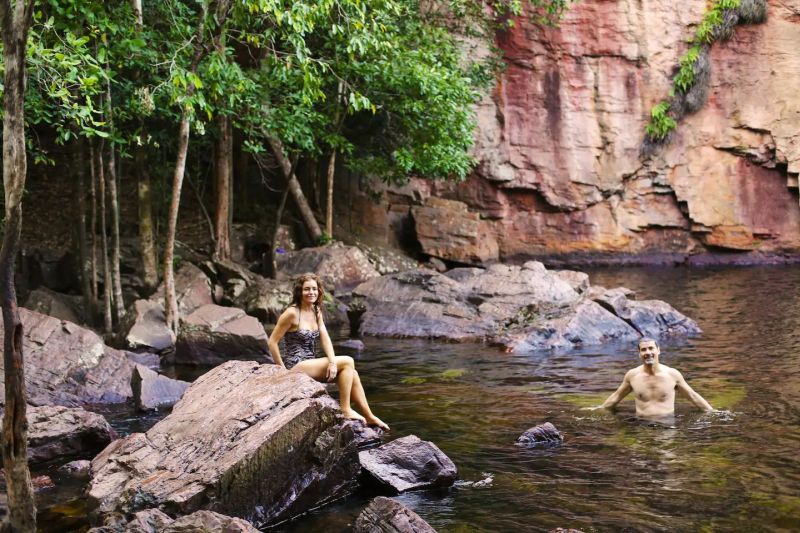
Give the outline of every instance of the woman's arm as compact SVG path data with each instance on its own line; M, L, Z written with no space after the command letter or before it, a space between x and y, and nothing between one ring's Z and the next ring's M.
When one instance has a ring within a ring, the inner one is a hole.
M326 378L329 382L334 380L338 371L335 359L335 355L333 346L322 317L321 312L317 312L317 319L320 335L320 340L322 349L329 362L326 373Z
M291 307L282 313L275 328L273 330L268 341L268 347L274 362L274 363L283 368L285 367L280 354L279 346L279 342L294 323L297 317L297 312L295 308Z

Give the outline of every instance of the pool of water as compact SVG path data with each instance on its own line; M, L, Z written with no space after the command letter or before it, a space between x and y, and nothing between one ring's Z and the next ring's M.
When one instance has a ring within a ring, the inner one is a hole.
M599 403L618 386L625 371L638 363L634 344L611 345L566 352L507 354L481 344L467 345L407 340L364 339L367 347L357 363L374 411L392 426L391 438L413 434L437 444L457 465L461 481L449 490L416 492L397 497L441 532L545 531L558 526L594 531L799 531L800 523L800 355L800 269L787 267L737 269L635 268L590 271L592 283L611 287L623 285L637 291L640 299L661 298L698 321L704 332L698 338L662 343L662 362L680 369L692 387L723 413L702 414L684 399L678 401L674 422L658 425L635 420L632 398L626 399L615 413L580 410ZM372 494L357 494L272 530L276 532L347 531ZM526 428L549 420L566 435L563 446L530 450L515 447L514 441ZM119 429L139 430L151 423L122 412L111 417ZM470 483L492 477L489 486L475 487Z

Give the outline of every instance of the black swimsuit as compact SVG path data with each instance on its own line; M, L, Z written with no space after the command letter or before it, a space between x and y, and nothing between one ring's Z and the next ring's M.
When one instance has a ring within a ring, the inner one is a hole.
M319 337L319 330L297 329L299 330L286 332L284 336L285 344L285 353L283 360L286 368L290 369L301 361L314 358L315 356L315 346L316 342Z

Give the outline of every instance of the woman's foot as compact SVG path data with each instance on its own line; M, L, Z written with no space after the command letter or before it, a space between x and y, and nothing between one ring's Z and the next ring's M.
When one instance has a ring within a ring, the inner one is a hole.
M352 410L342 410L342 412L345 418L348 419L356 420L366 424L368 423L366 419L362 416L356 412Z
M389 426L377 417L374 415L369 415L365 420L366 425L375 426L385 431L389 431Z

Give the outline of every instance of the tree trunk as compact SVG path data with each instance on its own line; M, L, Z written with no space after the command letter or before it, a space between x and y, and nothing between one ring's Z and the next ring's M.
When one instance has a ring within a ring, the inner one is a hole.
M119 324L125 312L121 286L120 259L120 241L119 226L120 218L117 185L116 160L113 142L109 141L108 171L106 175L110 202L112 221L112 249L111 266L115 323ZM110 132L114 130L113 119L113 106L112 102L110 80L107 80L106 92L107 116L107 121Z
M147 162L145 148L137 145L134 149L134 154L138 186L138 207L140 250L143 264L145 286L150 291L154 290L158 283L158 274L156 244L152 206L151 180Z
M334 180L336 156L336 150L334 149L331 154L328 165L327 172L327 183L326 206L326 233L329 238L333 238L333 202Z
M143 23L143 19L142 0L131 0L131 5L135 20L135 26L138 32L142 31Z
M84 164L86 159L84 139L79 137L77 141L74 157L74 164L76 172L76 204L77 212L79 249L81 284L85 316L86 320L93 315L93 304L91 282L91 273L89 269L89 254L87 240L87 230L85 168Z
M292 170L291 165L284 152L282 144L278 139L273 138L269 138L270 145L288 183L289 191L297 206L306 227L312 240L315 244L321 240L322 232L316 219L306 199L299 182L294 174Z
M96 163L97 181L98 185L97 190L99 198L100 222L100 231L104 292L103 296L104 324L104 331L108 333L113 330L112 309L112 289L111 270L108 255L108 243L106 217L106 189L103 152L104 144L103 139L98 139L95 151Z
M220 114L217 118L220 133L216 143L214 163L216 188L216 206L215 215L216 247L215 251L217 258L223 260L230 259L231 254L230 247L230 213L232 154L232 138L231 123L229 117Z
M94 142L90 139L88 143L89 147L90 171L90 200L91 204L90 219L91 251L90 266L91 264L91 283L92 305L96 306L98 299L97 255L97 199L96 194L97 182L96 178L97 174L96 169ZM95 315L92 315L89 323L94 325Z
M15 262L19 249L22 221L22 197L25 186L27 168L24 123L25 63L27 35L31 20L33 2L0 0L0 27L2 31L4 76L3 117L3 174L5 209L5 225L0 257L0 284L4 334L4 362L5 402L2 437L2 456L6 482L9 511L9 526L12 531L27 533L36 531L36 509L27 458L27 442L26 395L24 374L23 329L17 305L15 285Z
M277 263L276 254L277 244L280 228L281 221L289 191L289 179L285 185L278 208L276 212L275 223L272 237L270 242L269 261L267 265L267 274L270 278L275 279L277 278ZM289 172L290 176L294 176L294 169L296 166L297 159L291 164Z

